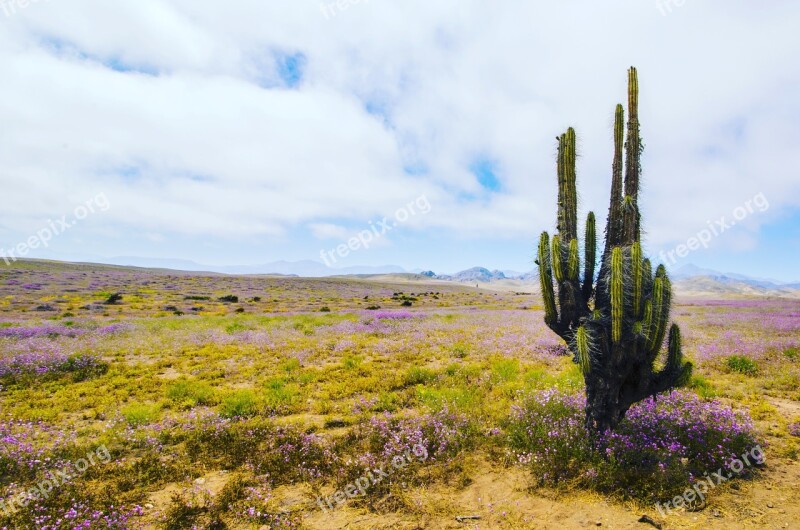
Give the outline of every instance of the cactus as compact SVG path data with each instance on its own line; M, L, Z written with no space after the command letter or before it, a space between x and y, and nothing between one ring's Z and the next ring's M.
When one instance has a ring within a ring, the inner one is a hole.
M671 284L664 266L660 265L654 274L650 260L643 255L638 200L641 172L642 145L638 112L638 76L635 68L630 68L628 79L628 121L625 125L625 110L622 105L617 105L615 114L611 196L599 272L595 282L596 250L595 214L590 211L586 221L582 277L580 271L577 210L576 169L576 135L572 128L558 138L557 162L558 192L557 233L551 238L547 231L541 235L537 260L544 303L546 324L565 340L584 375L587 397L586 426L594 435L615 428L633 404L646 398L687 383L693 366L682 358L680 330L676 324L670 326ZM667 350L659 362L668 329Z

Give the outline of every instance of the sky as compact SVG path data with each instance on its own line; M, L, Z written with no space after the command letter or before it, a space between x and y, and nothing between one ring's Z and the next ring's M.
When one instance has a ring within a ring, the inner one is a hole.
M580 215L595 211L602 226L608 206L614 106L625 99L628 66L639 68L641 132L645 142L641 199L646 251L672 268L687 264L787 281L800 280L800 96L800 3L780 0L767 2L676 0L581 1L559 2L448 0L235 0L115 0L0 0L0 255L98 261L119 256L180 259L215 265L249 265L284 260L316 260L337 267L390 264L445 273L476 266L519 271L533 270L534 246L542 230L554 230L556 202L555 137L571 126L578 130Z

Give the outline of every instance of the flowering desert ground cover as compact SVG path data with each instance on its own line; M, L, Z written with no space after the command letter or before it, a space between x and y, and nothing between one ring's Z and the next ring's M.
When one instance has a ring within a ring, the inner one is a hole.
M0 502L0 528L656 528L797 528L800 517L800 300L791 298L703 298L680 292L672 315L684 331L685 355L696 366L689 387L635 405L617 431L603 439L603 455L591 450L583 424L583 377L559 338L544 325L540 298L532 287L515 291L414 278L398 279L231 276L20 260L0 272Z

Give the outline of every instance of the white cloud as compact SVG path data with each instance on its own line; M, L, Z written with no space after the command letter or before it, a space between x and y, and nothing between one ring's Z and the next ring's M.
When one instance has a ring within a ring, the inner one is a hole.
M105 216L109 223L146 232L231 237L278 237L297 227L309 227L314 237L333 237L331 218L364 222L386 215L424 193L433 205L431 213L409 221L409 228L446 228L461 236L534 238L538 230L553 228L555 207L554 136L572 125L578 129L581 151L579 174L583 209L605 214L610 170L611 118L615 103L624 99L626 67L640 66L643 135L646 143L643 205L648 236L653 246L684 239L759 191L770 197L772 209L753 223L765 222L784 209L800 207L800 181L795 149L800 141L796 23L800 6L784 0L762 5L730 1L723 7L691 1L664 18L652 2L575 2L569 6L516 1L493 3L460 0L391 2L378 0L356 4L334 17L325 18L317 1L242 0L232 4L207 0L94 2L64 0L35 4L0 22L0 66L5 76L0 88L0 179L4 192L4 224L7 231L21 231L104 190L114 205ZM298 90L260 88L258 81L276 80L274 53L303 53L307 64ZM467 168L479 155L497 160L503 190L487 195ZM108 64L157 71L159 76L115 71ZM423 174L408 175L403 167L427 168Z
M345 227L328 223L313 223L308 226L315 238L326 240L329 239L334 239L341 240L345 239L349 236L349 232Z

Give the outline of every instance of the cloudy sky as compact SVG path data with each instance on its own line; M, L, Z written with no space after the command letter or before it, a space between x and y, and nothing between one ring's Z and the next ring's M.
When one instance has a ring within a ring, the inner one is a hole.
M0 0L0 247L6 252L33 237L41 243L25 256L100 260L117 256L184 259L217 265L312 259L366 230L388 230L364 248L336 258L335 266L393 264L448 273L472 266L519 270L533 269L533 247L539 233L555 226L555 136L571 125L578 130L581 211L605 216L610 175L612 109L625 98L626 68L636 64L640 75L642 133L646 144L642 204L649 253L664 256L710 226L728 225L707 246L674 261L784 280L800 280L800 63L800 4L786 0L764 2L683 0L574 1L380 0L119 0L112 2L73 0Z

